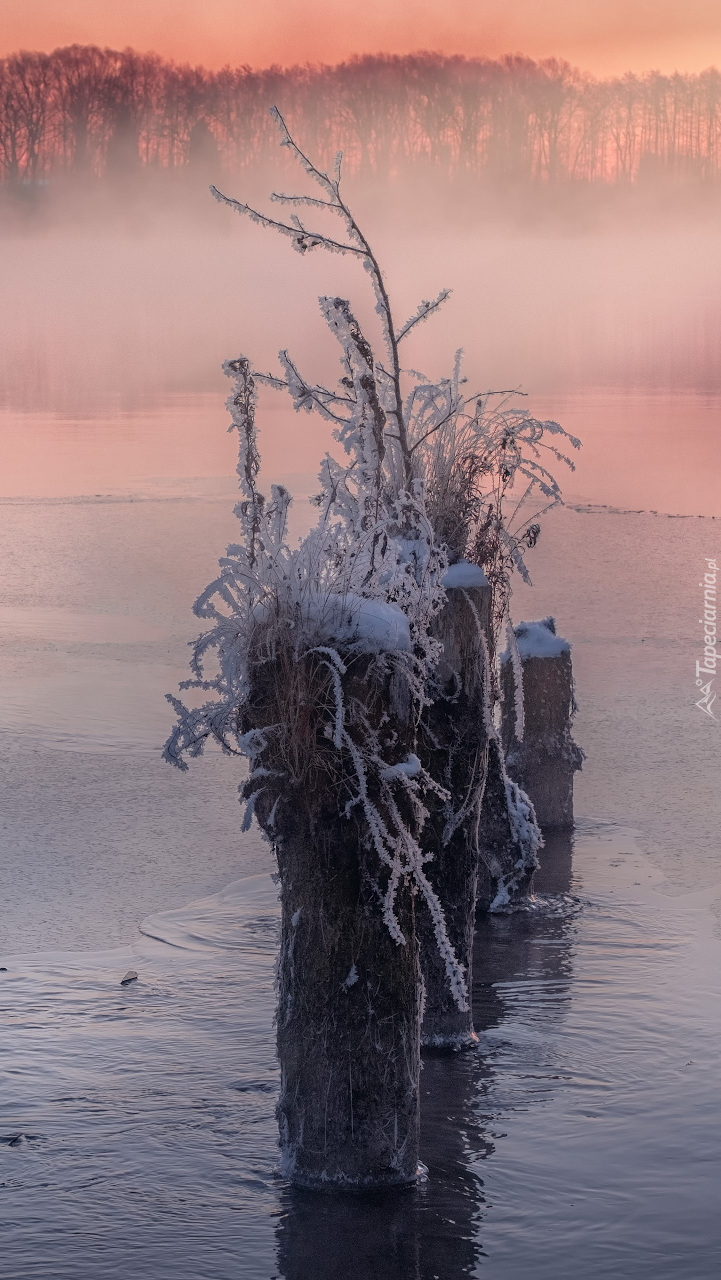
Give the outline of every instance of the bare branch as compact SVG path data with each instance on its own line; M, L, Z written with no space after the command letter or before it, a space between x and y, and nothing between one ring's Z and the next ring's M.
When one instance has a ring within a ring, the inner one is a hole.
M443 289L433 301L423 300L419 306L417 311L406 323L396 335L396 340L398 344L417 324L422 322L437 310L450 295L452 291L449 289Z
M295 142L290 133L283 117L278 108L274 105L270 109L270 114L276 121L280 130L282 139L281 144L290 148L305 170L315 181L330 193L337 193L337 182L333 182L329 177L315 166Z
M288 389L288 382L275 376L269 373L266 374L254 372L254 376L255 380L266 384L277 390ZM233 430L233 423L229 429Z
M291 195L284 193L274 192L269 196L272 202L303 205L314 207L329 209L337 212L338 208L337 204L314 197L301 195Z
M301 252L320 246L343 254L350 253L360 256L365 256L362 250L355 246L336 241L321 232L308 231L297 225L291 225L275 220L246 204L225 195L212 184L210 190L214 198L260 225L271 228L293 240L295 248Z

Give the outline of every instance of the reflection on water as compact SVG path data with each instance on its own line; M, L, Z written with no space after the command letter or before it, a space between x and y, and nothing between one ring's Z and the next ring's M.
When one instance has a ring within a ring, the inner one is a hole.
M572 872L570 841L554 840L545 850L538 895L525 911L478 921L474 1001L480 1048L456 1055L426 1054L422 1076L422 1153L429 1177L416 1188L385 1194L315 1195L288 1188L275 1172L277 1067L273 1051L273 970L277 943L278 895L267 874L238 882L201 903L151 917L133 948L102 954L1 956L0 1005L7 1030L0 1045L0 1149L4 1273L12 1280L90 1280L147 1275L156 1280L307 1280L455 1280L484 1273L506 1280L532 1271L543 1280L577 1276L580 1261L589 1280L634 1279L675 1280L681 1267L696 1280L713 1280L721 1240L715 1206L719 1132L717 1067L721 1038L707 1005L721 998L719 944L711 939L705 910L693 901L670 903L643 885L659 880L628 836L611 827L578 834ZM121 989L118 981L129 966L139 973L138 982Z

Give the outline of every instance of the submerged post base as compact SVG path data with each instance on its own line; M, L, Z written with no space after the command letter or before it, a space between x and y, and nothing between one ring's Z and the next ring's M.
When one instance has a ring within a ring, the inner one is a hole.
M478 1047L478 1035L472 1030L460 1032L449 1032L445 1034L441 1032L426 1034L425 1029L421 1039L422 1049L455 1052Z
M281 1173L294 1186L302 1190L332 1193L360 1193L376 1190L409 1188L426 1181L428 1177L428 1169L420 1162L411 1174L368 1175L354 1179L349 1178L344 1175L326 1175L322 1173L311 1176L298 1170L288 1170L281 1164Z

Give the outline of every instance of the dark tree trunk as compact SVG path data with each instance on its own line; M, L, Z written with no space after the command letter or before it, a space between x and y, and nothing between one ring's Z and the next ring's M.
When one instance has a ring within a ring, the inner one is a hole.
M296 704L309 716L311 751L328 751L331 768L313 767L305 778L259 792L254 811L277 851L282 911L278 988L277 1043L281 1072L281 1092L277 1110L284 1173L297 1185L312 1187L379 1187L416 1181L419 1165L420 973L415 921L416 901L406 886L400 886L394 910L406 944L395 942L383 917L378 856L370 846L368 829L357 806L343 817L344 797L358 791L347 759L328 744L316 709L323 704L323 691L309 682L310 695ZM374 723L390 712L397 759L404 760L414 744L409 704L405 716L391 678L368 677L367 659L353 660L343 682L346 705L357 697ZM269 661L258 665L254 728L278 722L278 702L291 697L284 671ZM259 762L271 771L279 762L268 755Z
M434 636L442 642L444 650L439 672L439 696L425 714L422 729L423 763L428 772L450 792L449 803L432 795L425 801L430 813L421 837L422 847L434 855L425 871L443 907L449 937L457 958L465 969L469 994L471 989L473 942L478 869L478 824L485 781L488 737L484 716L484 653L479 627L488 628L490 615L490 588L450 588L446 605L434 625ZM435 941L432 919L424 902L418 908L421 957L425 988L425 1008L422 1035L423 1045L457 1048L475 1041L471 1007L461 1011L451 993L445 966Z

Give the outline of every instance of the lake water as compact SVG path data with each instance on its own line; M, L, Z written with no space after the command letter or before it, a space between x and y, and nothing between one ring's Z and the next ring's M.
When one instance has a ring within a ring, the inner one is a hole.
M183 676L195 624L189 608L232 534L234 440L225 433L222 381L204 373L208 361L236 350L227 297L203 337L197 311L212 314L210 285L195 262L182 304L169 307L167 343L138 371L136 358L161 319L162 271L140 299L137 327L123 322L120 373L109 357L113 327L98 345L101 285L68 301L73 341L66 346L32 305L65 297L72 273L47 256L24 302L6 316L0 498L0 816L3 904L0 919L0 1216L6 1277L245 1279L455 1280L463 1276L666 1280L715 1278L721 1249L720 930L718 725L695 707L703 558L721 555L719 396L713 359L703 379L662 316L669 357L667 382L637 376L653 347L623 315L643 358L615 382L597 351L588 371L578 354L528 399L533 411L558 418L585 440L566 509L550 516L530 560L535 585L514 595L514 620L553 613L571 641L580 708L575 731L589 758L576 786L577 829L572 841L549 841L534 903L478 927L474 1000L479 1052L426 1058L423 1075L423 1156L429 1181L401 1194L346 1198L295 1192L276 1175L273 983L278 909L268 848L254 832L241 836L235 763L210 753L182 777L158 759L171 714L164 697ZM267 401L262 426L267 470L296 492L295 528L305 528L323 431ZM113 256L103 278L100 249L90 263L114 297L123 272ZM140 979L126 989L118 981L131 966ZM542 338L526 315L529 350ZM513 352L496 349L499 378ZM135 268L148 255L125 249ZM691 324L686 349L698 352ZM261 312L259 341L271 324ZM586 256L574 248L577 276ZM283 285L270 271L271 296Z

